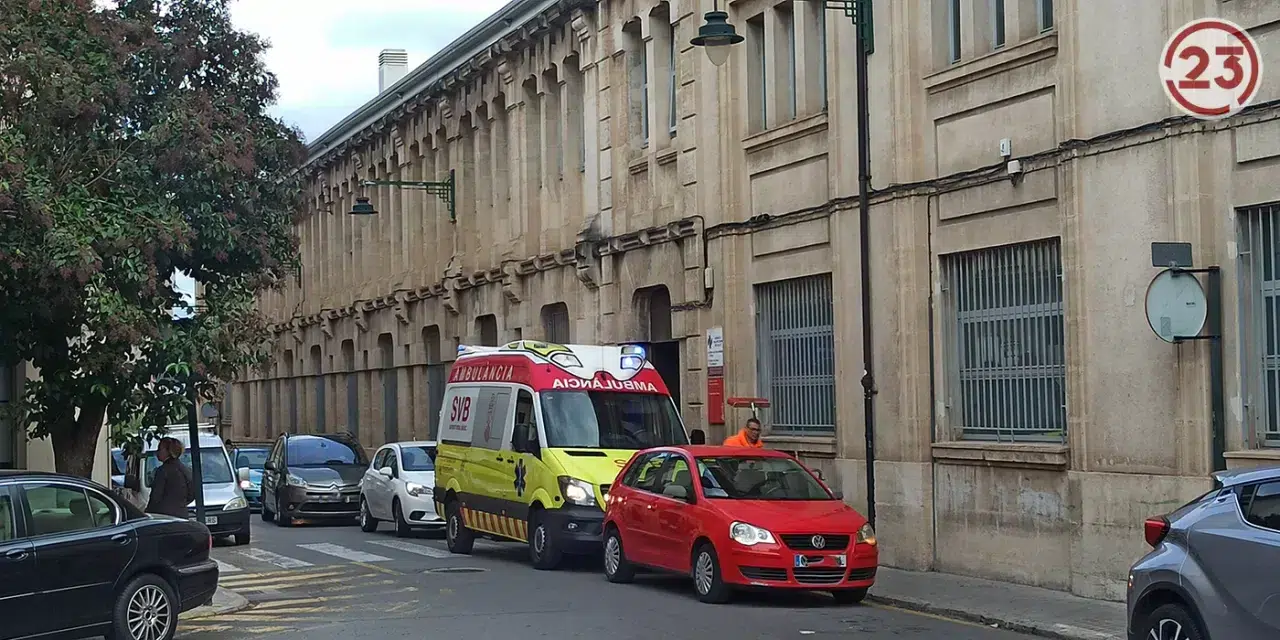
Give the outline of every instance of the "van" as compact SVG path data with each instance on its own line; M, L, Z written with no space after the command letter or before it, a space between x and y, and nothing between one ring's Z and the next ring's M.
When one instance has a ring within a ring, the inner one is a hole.
M205 512L204 522L213 537L232 537L236 545L248 545L251 540L249 507L225 446L213 424L199 425L199 448ZM156 455L159 438L153 438L146 443L141 457L129 455L126 468L125 486L137 492L137 499L144 505L149 501L151 486L155 472L160 463ZM174 438L183 444L185 451L180 459L190 469L193 452L187 425L168 425L166 436ZM190 519L196 519L195 502L188 504Z
M605 500L616 475L636 451L656 446L688 444L685 426L663 380L639 346L560 345L520 339L500 347L459 346L459 356L451 368L440 415L434 496L437 512L446 514L446 540L451 553L469 554L476 536L527 543L532 564L539 569L555 569L564 555L600 553Z

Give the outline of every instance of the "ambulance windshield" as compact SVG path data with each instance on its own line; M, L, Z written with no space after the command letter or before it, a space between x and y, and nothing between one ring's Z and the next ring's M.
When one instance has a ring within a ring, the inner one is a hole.
M687 436L670 396L655 394L597 391L544 391L540 395L548 447L561 448L641 449L658 446L687 444Z

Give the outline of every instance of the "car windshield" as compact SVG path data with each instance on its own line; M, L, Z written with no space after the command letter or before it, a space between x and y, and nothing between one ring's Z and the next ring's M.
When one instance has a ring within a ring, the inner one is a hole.
M596 448L611 449L643 449L656 446L687 444L687 436L670 396L656 394L592 391L543 391L540 397L548 447Z
M247 468L261 471L268 456L268 449L237 449L235 453L235 466L237 469L242 468Z
M216 448L200 448L200 454L201 474L204 484L223 484L233 482L233 475L227 461L225 450L220 447ZM151 487L156 469L160 464L154 451L146 454L146 485ZM186 449L180 459L190 470L191 466L191 449Z
M288 439L287 458L286 462L289 467L318 467L338 465L368 465L368 461L362 448L347 442L333 438L321 436L293 436Z
M753 500L829 500L834 499L826 490L805 468L792 458L720 456L696 458L704 495L709 498Z
M402 449L403 470L408 471L434 471L434 461L436 454L436 447L430 446L404 446Z

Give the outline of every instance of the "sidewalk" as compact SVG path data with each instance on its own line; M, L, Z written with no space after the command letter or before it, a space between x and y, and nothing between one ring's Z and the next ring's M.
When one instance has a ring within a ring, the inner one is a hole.
M979 623L1060 640L1124 640L1126 633L1126 612L1124 603L1088 599L1053 590L935 572L923 573L899 570L881 566L868 598L870 601Z
M250 606L248 600L242 596L218 586L210 604L196 608L181 614L180 620L189 620L237 612Z

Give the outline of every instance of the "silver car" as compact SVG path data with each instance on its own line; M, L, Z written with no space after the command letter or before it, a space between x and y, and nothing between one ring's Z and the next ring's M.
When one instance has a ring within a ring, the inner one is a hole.
M1154 549L1131 567L1128 590L1128 637L1132 640L1274 640L1280 637L1280 532L1280 466L1217 472L1212 490L1166 516L1150 517L1144 524L1145 538Z

